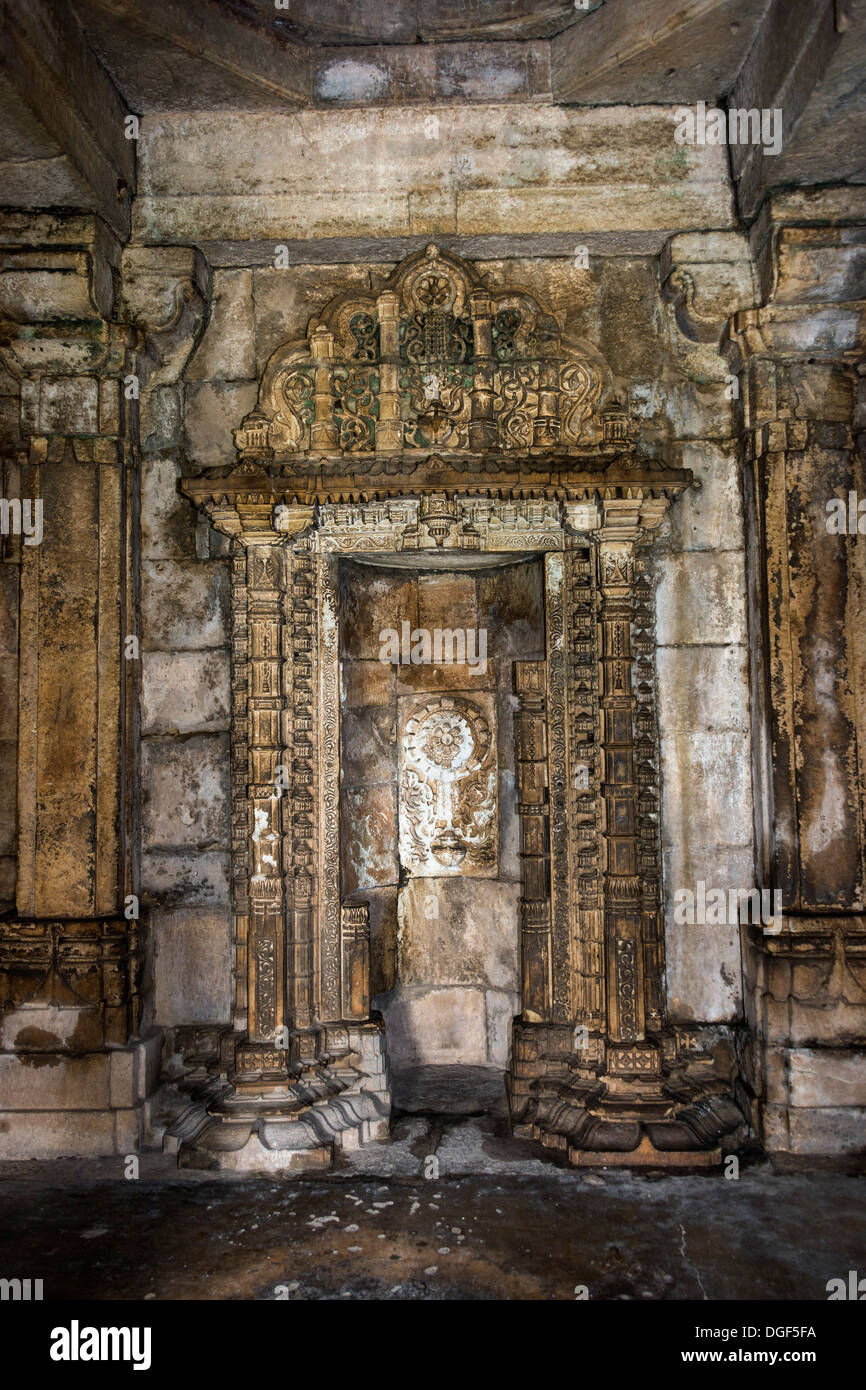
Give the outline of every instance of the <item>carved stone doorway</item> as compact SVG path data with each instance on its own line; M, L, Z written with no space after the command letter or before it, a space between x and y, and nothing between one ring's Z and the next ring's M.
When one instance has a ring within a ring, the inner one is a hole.
M520 834L520 983L508 1076L513 1131L566 1151L572 1163L714 1162L720 1137L742 1120L711 1064L665 1018L652 576L647 547L665 511L692 476L638 452L627 413L595 351L568 341L553 316L523 290L491 290L465 264L431 247L408 258L377 293L339 294L311 325L308 340L279 348L265 370L258 407L237 432L238 464L186 482L185 490L235 542L233 767L236 951L234 1026L224 1037L222 1066L177 1128L183 1154L242 1168L308 1167L329 1162L336 1148L386 1135L390 1100L382 1020L370 1010L370 906L341 882L341 781L340 564L351 559L446 573L534 557L543 576L543 650L513 661L515 802ZM419 689L398 712L399 843L417 879L472 863L482 878L494 855L490 768L497 712L477 694Z

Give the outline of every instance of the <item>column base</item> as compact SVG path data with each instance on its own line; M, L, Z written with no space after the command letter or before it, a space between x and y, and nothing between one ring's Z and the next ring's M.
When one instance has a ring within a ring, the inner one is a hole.
M186 1101L163 1131L163 1150L177 1153L179 1167L245 1172L303 1172L327 1169L341 1150L355 1149L366 1143L388 1138L391 1104L383 1028L378 1024L328 1026L323 1031L326 1052L321 1060L312 1060L276 1084L274 1077L264 1076L257 1095L249 1075L245 1075L242 1089L231 1083L227 1072L214 1067L197 1070L181 1087Z
M574 1167L592 1166L704 1168L722 1163L722 1137L745 1133L746 1119L734 1099L731 1079L719 1075L712 1056L699 1052L681 1053L675 1035L628 1046L605 1045L601 1038L583 1053L568 1050L573 1030L546 1024L519 1024L515 1026L514 1059L507 1083L514 1136L539 1141L542 1146L564 1155Z

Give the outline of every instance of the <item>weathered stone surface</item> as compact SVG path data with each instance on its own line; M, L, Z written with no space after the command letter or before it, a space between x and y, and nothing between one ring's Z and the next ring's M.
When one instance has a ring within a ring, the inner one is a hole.
M2 1090L4 1111L30 1111L49 1110L68 1111L105 1109L109 1104L109 1053L75 1057L54 1053L33 1054L0 1054L0 1086Z
M796 1107L844 1107L851 1106L866 1107L866 1060L861 1052L839 1048L825 1051L794 1049L787 1055L790 1074L791 1104Z
M432 692L484 691L492 689L495 683L497 666L488 654L487 663L447 662L440 665L428 664L402 664L395 667L397 693L401 698L415 693Z
M230 717L230 676L228 652L217 650L171 652L145 651L142 655L143 680L142 701L142 735L188 734L228 729Z
M518 977L518 912L519 890L518 885L458 878L413 878L400 889L398 904L398 978L405 985L473 984L516 992Z
M346 708L370 706L385 706L393 704L396 698L395 677L395 667L390 663L385 663L378 660L360 660L346 659L341 662L342 702Z
M739 930L737 926L693 925L676 926L669 921L666 927L666 962L669 1017L673 1023L685 1025L697 1022L725 1022L738 1014L741 999Z
M488 1059L487 1027L484 991L471 987L450 987L431 989L400 986L389 998L381 997L379 1001L386 1023L390 1057L395 1064L423 1063L432 1065L445 1063L484 1064Z
M425 44L373 46L328 49L313 62L313 93L321 103L340 105L381 104L398 101L409 95L418 100L504 101L528 100L550 91L548 45L537 43L516 44L505 42L482 46L451 43L444 45Z
M374 785L393 778L396 773L396 706L371 706L344 709L341 724L341 737L344 751L341 762L344 784L357 789L364 785Z
M789 1144L790 1152L809 1155L857 1154L862 1152L864 1130L866 1126L866 1107L828 1108L805 1110L792 1109L787 1112L790 1138Z
M0 855L13 855L17 849L17 825L16 814L17 800L15 779L11 776L5 776L0 783ZM0 765L7 768L15 767L17 759L17 743L13 740L0 738ZM17 716L17 699L11 711L7 708L3 728L14 730ZM17 683L14 693L17 697Z
M230 857L227 851L202 852L193 850L183 854L162 850L150 850L143 853L141 867L141 896L145 903L157 903L163 906L194 906L212 903L228 905L231 899L230 870Z
M164 559L156 561L145 561L142 566L142 645L145 651L170 651L214 648L227 645L229 614L229 573L224 561L200 561L185 563Z
M152 927L155 944L155 1021L163 1027L175 1024L228 1021L231 1007L231 912L226 908L178 908L167 911L159 909L152 911Z
M178 490L179 468L173 456L163 456L145 459L142 465L142 557L148 560L193 558L196 553L195 539L197 523L196 511Z
M505 567L479 577L479 621L488 629L488 643L494 638L495 658L511 656L523 659L536 658L543 654L544 615L543 610L543 578L541 566L535 562Z
M691 734L736 731L746 735L749 729L748 688L748 648L738 645L724 646L698 646L662 647L657 651L658 697L663 744L677 733ZM668 775L676 776L675 762L669 760L664 766Z
M364 890L364 899L369 905L370 937L370 988L371 996L391 990L396 983L397 955L397 889L395 885L382 888Z
M693 643L697 636L703 643L742 644L746 642L744 590L744 558L741 551L660 556L658 565L660 581L657 592L657 641L661 647ZM697 612L701 615L698 633L694 616Z
M255 375L261 375L271 352L288 339L303 337L307 332L310 321L340 287L351 285L367 288L371 281L372 267L348 265L292 265L286 269L273 267L274 246L271 242L269 257L270 268L254 270L252 279L255 319Z
M342 570L340 624L342 650L347 656L368 660L378 660L391 630L401 635L403 622L409 622L413 631L418 626L417 585L414 577L406 577L396 572L383 575L360 566L346 566Z
M63 1111L50 1109L42 1111L4 1112L0 1134L0 1156L7 1159L20 1160L46 1159L66 1157L97 1157L118 1152L115 1123L115 1112L106 1109L93 1111ZM124 1145L121 1151L129 1153L129 1147Z
M680 102L694 101L728 91L749 51L766 8L762 0L689 0L646 0L624 26L617 10L591 4L592 15L579 15L580 22L558 32L551 43L552 86L557 100L602 103L622 101L670 101L674 89Z
M254 348L254 325L252 291L252 272L223 270L214 273L211 315L203 337L190 361L186 374L187 381L199 381L212 379L249 381L254 375L256 368Z
M432 631L436 628L445 629L478 629L477 583L474 576L457 574L449 575L421 574L418 579L418 627Z
M344 788L341 800L343 887L345 895L357 894L367 888L396 883L398 878L396 788L392 781L358 788Z
M222 849L229 841L229 757L228 736L219 734L198 734L179 742L164 738L148 738L142 744L143 844L145 848L156 849L198 845Z
M201 467L210 467L233 462L235 457L233 433L241 421L254 407L258 389L254 382L201 382L188 386L186 393L186 408L184 420L184 444L188 457Z
M676 779L670 773L663 786L662 839L666 847L683 842L704 846L718 843L720 827L724 827L725 844L750 844L752 831L751 808L751 768L742 733L735 731L704 732L693 730L662 733L662 748L665 768L676 769Z
M426 136L424 111L411 108L341 112L304 112L288 118L251 112L237 118L235 134L253 154L241 167L211 158L221 136L219 119L209 114L153 116L142 132L135 220L136 236L151 240L198 238L298 237L343 234L429 234L442 229L441 194L437 209L423 211L423 198L435 189L454 193L450 230L467 235L475 232L671 227L673 197L679 228L732 225L725 152L719 147L692 148L673 144L673 109L640 107L578 111L531 104L487 107L481 120L454 106L438 110L438 139ZM337 197L353 169L365 168L366 194L350 207Z
M519 994L516 990L507 992L488 989L485 996L487 1036L487 1051L488 1061L492 1065L507 1069L511 1055L511 1031L512 1023L520 1008Z
M672 549L686 551L706 550L725 551L742 549L744 542L742 510L742 494L737 457L733 448L704 443L700 444L686 443L681 450L681 466L692 469L696 480L665 518L663 535L668 536Z

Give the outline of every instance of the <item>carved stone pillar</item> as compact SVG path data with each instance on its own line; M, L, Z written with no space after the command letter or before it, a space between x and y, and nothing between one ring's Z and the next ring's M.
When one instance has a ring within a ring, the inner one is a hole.
M479 289L471 291L470 298L474 348L476 365L473 382L469 439L470 447L480 451L495 446L497 433L494 415L494 375L495 365L492 342L492 302L487 291Z
M246 612L248 635L247 755L249 864L246 891L248 910L247 943L247 1042L236 1050L237 1084L242 1087L246 1070L285 1080L287 1051L275 1044L281 1029L288 1025L287 1009L282 848L280 809L282 797L281 715L283 704L281 673L281 601L285 586L285 558L279 546L255 533L246 536Z
M643 987L644 966L641 935L641 889L638 852L637 789L635 762L635 699L632 686L631 620L635 565L634 545L640 509L638 500L607 500L599 540L599 581L601 597L601 736L603 775L605 863L604 868L605 936L608 955L607 1000L609 1034L612 1042L634 1042L645 1038Z
M537 1022L550 1019L552 995L550 873L547 737L544 663L521 661L514 664L514 685L520 704L515 719L518 807L521 829L521 856L523 887L521 903L521 982L522 1014L526 1021Z
M311 334L310 347L315 364L314 377L314 417L310 427L311 447L323 449L336 445L338 441L338 431L333 416L333 395L331 383L331 366L334 349L334 336L323 325Z
M376 449L380 452L394 452L402 447L402 421L400 415L399 392L399 298L393 291L385 290L378 296L377 303L380 341L380 365L379 412L376 424Z

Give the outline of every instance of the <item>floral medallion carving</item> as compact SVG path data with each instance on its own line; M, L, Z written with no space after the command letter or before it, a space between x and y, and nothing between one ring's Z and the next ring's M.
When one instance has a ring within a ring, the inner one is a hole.
M495 714L492 696L480 694L471 699L456 695L428 696L408 702L400 725L400 767L399 850L401 865L415 876L432 877L455 875L495 876L497 868L498 834L495 740Z

